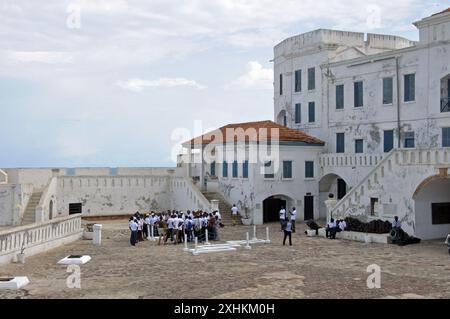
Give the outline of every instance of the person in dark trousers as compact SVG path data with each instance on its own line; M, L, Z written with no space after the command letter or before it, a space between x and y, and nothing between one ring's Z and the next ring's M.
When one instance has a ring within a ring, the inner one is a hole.
M289 238L289 245L292 246L292 222L289 218L285 218L285 221L283 229L284 233L283 245L285 245L286 239Z
M335 218L331 218L329 223L327 224L326 231L326 237L331 239L335 239L336 237L336 223L334 219Z
M129 228L131 232L130 240L130 244L133 246L135 246L137 242L138 226L138 225L136 221L133 217L130 217L129 222Z

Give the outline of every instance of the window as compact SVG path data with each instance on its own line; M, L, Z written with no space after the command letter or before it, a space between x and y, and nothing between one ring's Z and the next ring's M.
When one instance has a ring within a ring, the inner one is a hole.
M388 78L383 78L383 104L392 104L393 102L393 78L391 77L386 77Z
M344 153L345 151L345 134L343 133L337 133L336 136L336 153Z
M408 102L416 100L415 99L415 74L406 74L408 75L404 75L404 102Z
M295 104L295 123L301 123L301 104L299 103L297 104Z
M222 164L222 175L225 179L226 178L228 177L228 164L225 160Z
M363 139L356 139L355 142L355 153L362 153L364 152L363 147Z
M270 161L269 161L264 164L265 170L264 178L274 178L274 175L272 166L272 162Z
M210 175L212 176L216 176L216 163L214 160L210 165Z
M308 69L308 90L314 90L315 88L315 68L313 67Z
M283 161L283 178L286 179L291 179L292 177L292 161Z
M450 203L432 203L432 223L433 225L440 224L450 224Z
M82 214L82 203L69 203L69 215L78 214Z
M404 135L404 147L407 148L414 148L415 146L415 133L413 132L405 132Z
M237 178L238 176L238 162L235 160L232 165L232 176L233 178Z
M394 137L394 131L392 130L386 130L388 131L384 131L384 152L389 152L393 149Z
M283 76L281 73L279 76L279 92L281 96L283 93Z
M287 117L285 114L283 117L283 125L286 126L287 126Z
M295 77L294 75L295 81L295 92L301 92L301 70L296 70L295 73Z
M336 88L336 109L344 109L344 85L337 85Z
M354 83L354 107L362 107L363 105L363 82L361 81L359 81Z
M309 117L309 123L314 123L315 121L315 102L309 102L309 111L308 109Z
M248 178L248 168L249 168L248 164L248 160L246 160L245 162L244 160L243 167L243 178Z
M306 161L305 164L305 178L314 178L314 162L312 161Z
M450 128L442 128L442 147L450 147Z

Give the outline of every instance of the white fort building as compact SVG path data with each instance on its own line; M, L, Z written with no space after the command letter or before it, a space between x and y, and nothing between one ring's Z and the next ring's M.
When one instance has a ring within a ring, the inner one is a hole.
M173 209L220 209L224 214L235 202L245 223L259 224L277 220L280 207L297 208L298 220L353 216L363 221L378 219L391 221L397 214L408 234L424 239L444 238L450 231L450 9L413 23L419 30L419 42L395 36L320 29L286 39L274 47L274 121L231 124L183 143L184 153L179 156L177 168L5 168L0 171L0 262L7 261L25 245L36 252L79 238L81 234L81 218L85 216L118 215ZM339 201L333 209L327 210L324 203L331 192Z

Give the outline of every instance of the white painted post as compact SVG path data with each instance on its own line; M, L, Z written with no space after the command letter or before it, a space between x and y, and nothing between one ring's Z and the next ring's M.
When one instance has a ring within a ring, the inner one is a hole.
M254 225L253 230L253 240L257 240L256 233L256 225Z
M266 243L270 243L269 232L269 227L266 227Z
M205 239L206 237L205 242L206 245L210 245L208 237L209 237L208 230L209 229L205 229Z
M197 250L198 244L198 237L195 237L195 241L194 246L195 250Z
M151 228L149 224L147 224L147 231L148 235L147 240L152 240L151 232L150 228Z
M100 224L94 224L93 227L93 233L94 231L93 238L93 244L98 246L101 245L101 236L102 225Z
M152 226L150 227L151 235L151 241L156 241L156 240L154 236L154 226Z
M247 232L246 235L246 244L245 249L251 249L251 247L249 241L249 232Z
M189 250L188 248L187 239L187 234L185 234L184 237L184 247L183 251L185 251L185 252Z

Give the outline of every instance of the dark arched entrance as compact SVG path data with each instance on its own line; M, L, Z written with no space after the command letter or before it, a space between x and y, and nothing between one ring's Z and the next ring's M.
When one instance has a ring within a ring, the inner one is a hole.
M270 222L279 221L279 212L282 206L287 210L288 210L292 204L292 200L290 197L283 195L275 195L265 199L263 202L263 222L265 223Z

